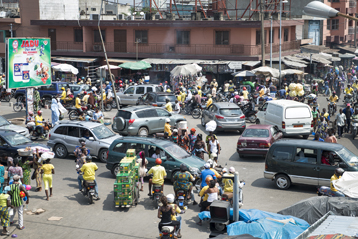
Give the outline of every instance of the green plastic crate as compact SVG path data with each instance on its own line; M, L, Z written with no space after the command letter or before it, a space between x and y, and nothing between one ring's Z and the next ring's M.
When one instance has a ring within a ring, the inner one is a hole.
M126 173L121 173L117 174L116 178L118 183L125 183L130 184L132 183L134 178L131 170L130 172Z
M135 149L128 149L126 153L126 157L136 157Z

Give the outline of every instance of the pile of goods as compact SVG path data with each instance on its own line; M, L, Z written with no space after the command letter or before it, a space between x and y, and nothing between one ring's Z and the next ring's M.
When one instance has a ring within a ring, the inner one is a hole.
M139 190L137 186L138 182L138 173L139 165L136 161L137 158L135 153L135 149L128 149L125 157L121 160L118 173L116 176L116 180L114 184L114 197L115 207L124 206L136 205L138 201L139 195Z
M289 95L290 97L303 96L304 94L304 92L302 84L298 84L292 83L289 85Z

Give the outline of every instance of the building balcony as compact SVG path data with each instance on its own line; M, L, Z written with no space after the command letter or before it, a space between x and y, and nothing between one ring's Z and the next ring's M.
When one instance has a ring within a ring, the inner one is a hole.
M177 57L190 58L200 58L213 59L213 57L223 59L232 59L235 57L257 57L261 55L261 45L245 45L241 44L221 45L197 44L188 45L164 44L138 44L138 46L133 43L118 43L110 42L105 44L107 54L112 57L135 57L137 51L139 58L156 57L173 58ZM67 42L52 42L52 54L57 55L95 56L103 56L103 48L101 43L90 43L86 42L82 44L81 43ZM300 49L300 41L282 42L282 51L296 51ZM272 44L273 53L279 53L279 44ZM270 46L268 43L265 47L265 51L268 55L270 51ZM85 53L83 50L83 45L85 50Z
M349 8L355 8L357 4L356 1L357 0L349 0Z
M348 30L348 35L354 35L355 29L354 27L349 27Z

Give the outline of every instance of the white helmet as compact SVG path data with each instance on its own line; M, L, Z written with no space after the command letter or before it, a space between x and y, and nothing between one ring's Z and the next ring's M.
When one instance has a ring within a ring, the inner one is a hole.
M174 195L173 194L169 194L166 196L167 198L168 203L173 203L174 201Z
M235 168L234 167L230 167L229 170L230 173L235 173Z
M238 95L238 92L236 91L235 90L234 95Z
M165 121L166 123L170 123L170 119L168 118L166 118Z
M211 168L213 165L213 160L212 159L208 159L207 161L208 165L209 163Z

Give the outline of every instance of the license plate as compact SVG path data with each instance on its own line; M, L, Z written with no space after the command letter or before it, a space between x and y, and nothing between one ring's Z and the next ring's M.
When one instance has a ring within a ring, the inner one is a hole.
M242 146L245 147L248 145L245 143L241 143Z
M236 119L227 119L227 122L236 122Z
M294 125L294 128L301 127L303 127L303 125Z
M179 206L183 206L183 202L179 202Z

